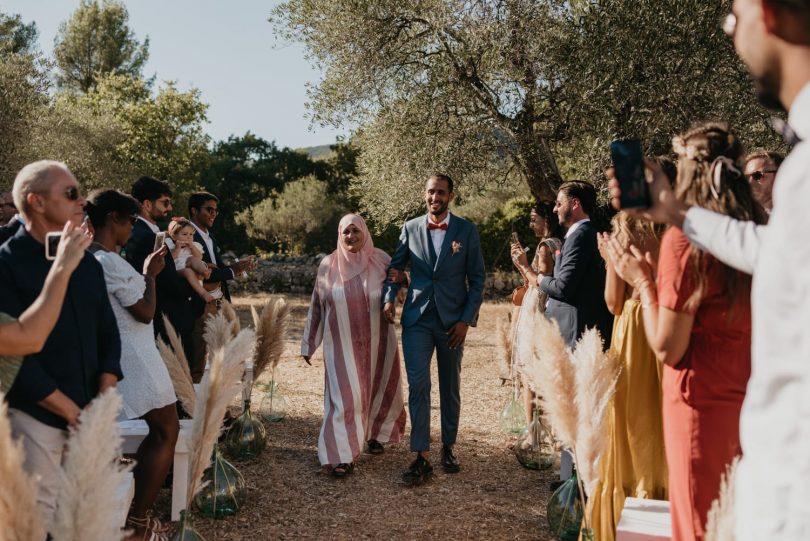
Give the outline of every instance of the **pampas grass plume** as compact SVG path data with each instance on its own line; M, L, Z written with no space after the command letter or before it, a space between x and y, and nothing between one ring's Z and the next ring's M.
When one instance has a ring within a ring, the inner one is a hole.
M232 337L236 337L241 329L241 324L237 314L232 304L227 300L223 298L222 309L223 314L224 313L225 317L230 324L230 328Z
M249 329L244 329L224 347L211 351L211 360L209 370L205 373L199 388L191 428L191 455L186 506L188 510L195 495L202 487L202 477L205 470L210 464L213 448L221 432L223 418L230 400L241 390L245 362L252 355L255 344L255 333Z
M576 392L575 368L570 359L569 354L556 322L545 318L538 318L535 332L532 338L531 349L533 353L531 363L524 358L517 369L523 374L528 385L535 392L546 419L560 442L569 447L574 446L577 429L577 413L573 398Z
M232 326L223 310L214 315L210 315L206 318L204 326L203 338L206 344L209 355L213 352L225 347L234 337L232 330Z
M269 368L272 372L278 364L284 349L284 342L289 316L289 306L282 297L268 299L259 317L254 309L252 309L257 335L257 345L254 360L254 381L257 381L260 375Z
M172 381L175 393L183 408L187 412L193 412L196 402L196 395L188 364L179 359L175 352L164 342L162 338L157 337L157 347L166 367Z
M721 480L719 496L712 504L707 517L706 533L705 537L706 541L734 541L735 537L734 533L735 511L734 513L735 490L735 478L740 456L737 456L727 468Z
M606 442L606 417L616 385L618 373L618 366L614 352L604 353L600 333L593 328L584 332L571 355L572 362L575 367L575 377L576 391L574 395L577 413L577 430L574 447L576 454L577 470L587 493L592 494L599 476L599 462L603 454Z
M23 470L24 454L21 441L13 441L4 394L0 393L0 481L0 528L0 541L38 541L45 538L45 531L42 524L37 503L37 486L35 480Z
M119 503L116 497L119 485L123 483L129 469L121 466L118 460L121 453L122 440L116 422L121 405L121 398L116 389L110 388L94 399L81 414L78 427L71 428L66 458L59 475L60 481L59 504L56 511L52 533L55 541L104 541L121 540L123 531L117 520L120 516L116 509Z

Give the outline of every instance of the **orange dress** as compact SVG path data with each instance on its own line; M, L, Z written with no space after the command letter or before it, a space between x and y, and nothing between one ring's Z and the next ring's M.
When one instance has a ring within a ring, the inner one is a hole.
M707 277L706 290L696 311L688 349L677 367L665 366L662 384L663 400L664 436L669 472L669 497L671 505L673 541L703 540L708 510L718 495L721 475L735 456L741 453L739 437L739 417L751 369L751 343L750 282L741 274L741 283L750 285L739 287L735 304L731 307L721 288L724 278L722 265L710 256L706 256L702 271ZM657 288L660 306L678 312L686 312L685 305L695 286L689 259L691 246L681 230L673 227L663 237L660 251Z

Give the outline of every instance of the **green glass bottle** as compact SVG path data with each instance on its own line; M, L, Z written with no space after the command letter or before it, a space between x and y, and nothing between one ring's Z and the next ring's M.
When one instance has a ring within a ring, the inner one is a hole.
M549 526L553 535L562 541L578 541L583 515L583 507L578 485L577 475L575 471L572 476L561 485L552 495L547 505L546 513Z
M244 479L240 472L229 462L223 457L218 444L214 448L212 463L203 476L203 483L207 483L198 493L194 499L195 506L203 516L210 518L222 518L235 514L244 503L246 498L247 492Z
M525 468L529 469L542 470L549 469L553 463L552 446L550 434L539 418L539 409L534 409L532 421L521 433L513 449L517 459Z
M171 541L205 541L204 537L194 529L191 513L187 510L182 510L180 513L180 520L177 529L171 538Z

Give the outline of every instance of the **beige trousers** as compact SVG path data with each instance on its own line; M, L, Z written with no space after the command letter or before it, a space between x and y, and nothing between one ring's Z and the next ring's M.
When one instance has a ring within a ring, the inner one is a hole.
M29 415L19 410L8 408L9 416L13 438L22 440L25 457L24 467L27 473L35 477L38 482L38 491L37 500L46 531L50 533L56 509L59 487L59 475L68 437L68 431L51 427L35 419Z

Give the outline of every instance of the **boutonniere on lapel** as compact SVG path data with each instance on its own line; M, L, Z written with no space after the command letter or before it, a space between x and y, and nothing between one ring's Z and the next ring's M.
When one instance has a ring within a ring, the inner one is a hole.
M461 250L462 246L461 242L457 240L453 240L451 244L452 252L454 256L456 254Z

